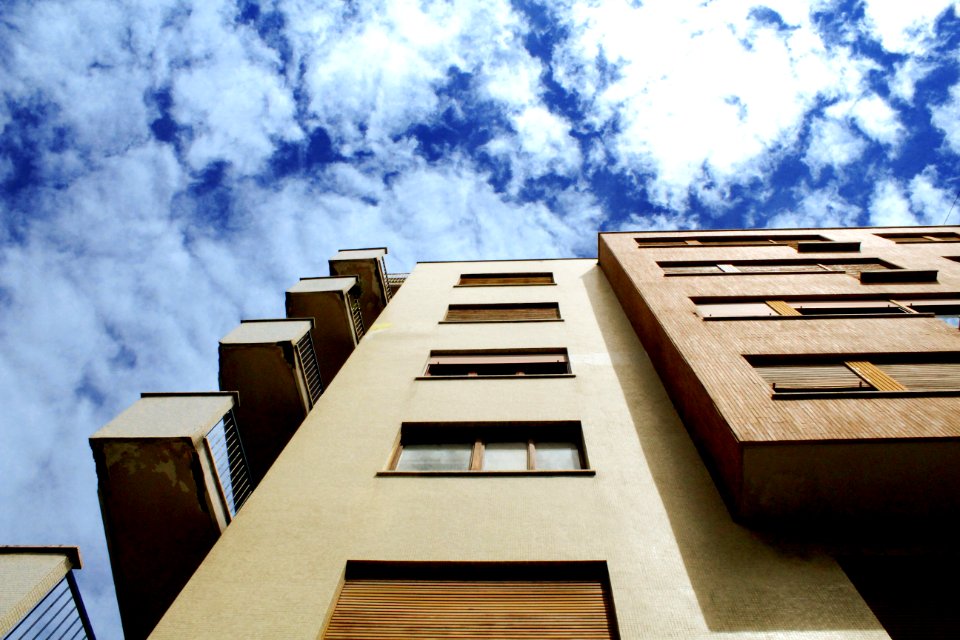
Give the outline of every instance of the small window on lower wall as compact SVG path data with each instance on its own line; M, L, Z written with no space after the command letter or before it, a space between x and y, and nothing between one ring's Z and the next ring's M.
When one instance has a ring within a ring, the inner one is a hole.
M558 302L546 302L542 303L505 303L483 304L450 304L444 319L443 323L498 322L552 321L560 320Z
M560 638L591 640L616 640L619 636L606 563L601 561L566 562L392 562L348 561L341 590L322 634L324 640L353 640L377 638L433 639L438 638L494 638L523 640L527 639Z
M471 423L405 423L401 429L400 439L384 474L444 474L448 475L471 474L590 473L583 444L581 424L574 421L559 422Z
M422 378L501 377L513 377L570 375L570 367L566 349L522 349L516 350L461 351L432 351Z
M770 385L775 397L812 397L880 395L960 395L960 354L956 353L922 354L882 354L816 357L812 356L746 356L759 374Z

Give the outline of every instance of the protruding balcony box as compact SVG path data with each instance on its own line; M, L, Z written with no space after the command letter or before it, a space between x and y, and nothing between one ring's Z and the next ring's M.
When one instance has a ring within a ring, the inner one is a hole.
M340 250L329 260L330 276L346 276L355 275L359 277L361 288L360 303L364 324L367 328L371 327L390 299L391 291L383 257L387 254L387 248Z
M128 639L143 638L148 635L207 554L249 493L250 485L244 469L242 450L237 440L232 412L236 405L235 393L219 392L198 394L147 394L90 438L98 477L99 497L124 632Z
M13 546L0 546L0 637L13 639L26 638L95 638L72 571L82 566L78 547L68 546L27 547Z
M221 390L239 392L240 405L236 411L239 433L245 449L254 486L258 484L303 421L322 391L319 371L310 333L313 324L312 319L288 319L244 321L220 341L219 350L220 369L219 378Z
M357 345L365 330L359 303L360 288L358 275L341 277L323 277L303 278L286 292L286 313L289 318L311 318L315 321L311 333L316 351L321 378L325 385L329 384Z

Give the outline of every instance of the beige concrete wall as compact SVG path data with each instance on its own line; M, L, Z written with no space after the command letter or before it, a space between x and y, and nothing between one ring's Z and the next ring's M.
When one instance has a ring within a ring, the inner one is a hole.
M603 274L593 260L420 264L369 332L260 485L156 629L155 638L316 638L321 631L348 560L606 560L622 638L866 638L887 637L836 563L818 550L769 543L733 523ZM454 421L459 420L580 420L594 476L520 477L381 477L403 421ZM575 378L496 380L418 380L431 349L505 348L509 347L566 347ZM449 303L558 301L564 322L438 325ZM453 288L461 272L554 271L558 286Z

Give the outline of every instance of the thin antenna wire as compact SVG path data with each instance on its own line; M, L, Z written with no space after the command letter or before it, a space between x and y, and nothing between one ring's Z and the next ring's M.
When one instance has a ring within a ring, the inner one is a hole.
M960 198L960 191L958 191L956 196L950 209L947 214L942 223L942 225L945 225L955 206L957 202L958 198Z

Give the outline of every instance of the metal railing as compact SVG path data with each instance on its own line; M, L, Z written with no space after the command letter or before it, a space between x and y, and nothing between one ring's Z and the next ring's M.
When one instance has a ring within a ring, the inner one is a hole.
M318 365L317 357L312 340L310 331L297 343L297 348L310 398L310 406L312 407L320 397L323 391L321 378Z
M352 316L354 332L356 341L359 342L364 335L365 331L360 304L358 299L352 295L348 295L351 315Z
M2 640L91 639L95 637L77 588L72 572L68 572L64 577Z
M393 288L398 288L403 285L403 284L410 274L408 273L392 273L388 275L388 284Z
M229 411L208 433L205 440L215 466L223 499L232 519L253 491L243 447L232 411Z
M381 276L381 281L384 285L384 290L385 302L389 302L392 296L391 289L389 283L389 277L386 270L384 262L382 258L378 258L377 261L378 266Z

